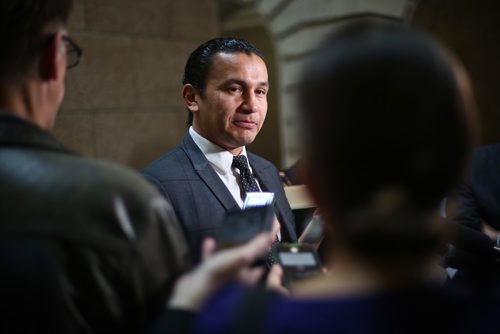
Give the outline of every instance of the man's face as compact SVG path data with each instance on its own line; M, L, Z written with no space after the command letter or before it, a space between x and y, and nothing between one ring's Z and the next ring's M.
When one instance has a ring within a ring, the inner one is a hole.
M210 70L207 76L205 89L202 95L196 94L197 108L194 112L193 128L201 135L210 141L224 148L234 154L239 154L243 146L252 143L263 125L267 111L267 94L269 86L267 69L263 60L255 54L235 53L219 53L213 56Z

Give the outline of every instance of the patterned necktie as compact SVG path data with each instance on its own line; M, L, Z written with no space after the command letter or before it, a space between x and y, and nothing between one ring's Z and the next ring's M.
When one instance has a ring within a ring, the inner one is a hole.
M232 168L238 169L240 173L241 186L245 194L249 192L259 192L261 191L257 183L255 178L250 171L247 160L246 156L243 155L233 156ZM275 256L279 242L277 235L271 247L271 251L267 254L266 259L267 263L271 266L273 264L277 263L276 254Z
M243 155L233 156L232 168L237 168L240 173L241 184L242 188L245 193L252 192L260 192L260 189L257 183L255 178L250 171L247 160L246 156Z

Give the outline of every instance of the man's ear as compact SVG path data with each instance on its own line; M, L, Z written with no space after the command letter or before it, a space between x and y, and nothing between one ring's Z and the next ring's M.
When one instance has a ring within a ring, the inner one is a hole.
M65 51L65 45L62 38L62 33L63 32L59 31L51 37L49 43L43 50L40 60L39 67L39 71L41 79L46 81L58 79L63 74L62 72L64 68L60 63L64 61Z
M199 109L198 103L198 99L199 95L197 90L190 84L185 84L183 87L182 93L185 104L189 111L194 113L198 111Z

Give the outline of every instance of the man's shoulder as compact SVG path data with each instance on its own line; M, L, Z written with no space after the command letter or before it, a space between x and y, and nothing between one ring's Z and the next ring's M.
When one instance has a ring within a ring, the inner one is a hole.
M24 198L24 209L29 208L35 218L39 214L46 214L52 217L56 203L65 203L61 206L57 205L57 217L65 217L64 221L78 225L75 221L86 222L91 220L98 224L102 224L99 218L104 216L95 213L112 213L116 208L117 201L134 208L136 215L139 211L144 213L159 196L158 191L134 170L110 161L92 159L64 152L23 149L17 149L4 152L4 159L11 152L9 163L0 165L0 177L3 181L0 185L0 193L12 195L8 202L16 198ZM8 210L11 217L18 217L21 212L17 209ZM26 183L29 179L32 192L26 193ZM54 218L55 222L61 222L60 218ZM9 207L3 202L3 209Z
M187 154L180 145L168 151L160 156L142 169L140 171L141 174L145 176L150 176L161 179L165 178L174 177L179 173L184 173L186 168L187 168L191 165L190 160Z
M141 171L152 170L153 170L159 167L167 165L176 164L179 162L179 153L182 153L182 149L178 146L174 148L170 150L169 150L162 154L142 169Z
M68 155L57 162L66 175L68 179L72 179L75 182L84 184L89 188L97 188L103 191L107 190L122 195L128 194L133 197L144 197L149 198L156 195L156 190L135 170L112 161L101 159L92 159L75 155Z

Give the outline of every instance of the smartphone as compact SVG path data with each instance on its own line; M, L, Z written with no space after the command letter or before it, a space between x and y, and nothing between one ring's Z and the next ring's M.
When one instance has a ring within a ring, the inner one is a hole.
M287 286L290 282L311 277L320 273L321 273L322 267L319 258L315 249L312 245L295 243L290 243L288 244L282 244L278 247L277 254L278 261L282 267L284 272L284 282Z
M317 250L322 241L324 237L324 226L320 216L314 214L313 216L305 229L298 239L299 243L303 243L312 245Z
M263 206L259 206L249 207L243 210L239 210L231 211L227 213L221 227L217 229L213 235L217 243L217 249L222 249L236 246L244 243L248 241L259 233L265 231L271 231L274 219L274 206L270 205Z

